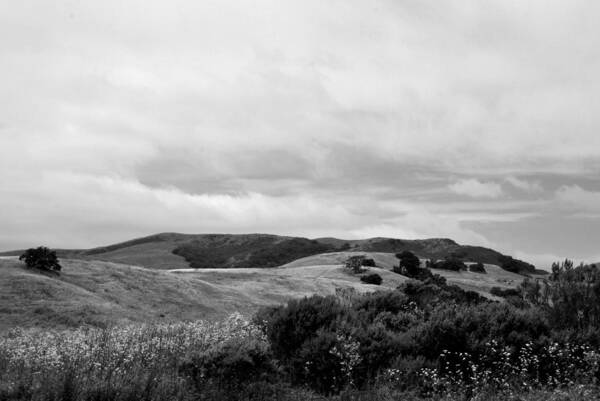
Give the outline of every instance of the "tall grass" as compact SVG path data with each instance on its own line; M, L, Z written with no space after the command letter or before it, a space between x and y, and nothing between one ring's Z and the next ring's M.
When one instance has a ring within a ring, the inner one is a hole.
M247 322L239 315L235 314L222 322L210 324L202 321L188 323L143 325L104 329L81 329L69 331L12 330L0 339L0 399L55 400L173 400L193 399L195 395L186 378L178 369L193 354L197 354L233 339L252 339L264 342L262 334L257 327Z

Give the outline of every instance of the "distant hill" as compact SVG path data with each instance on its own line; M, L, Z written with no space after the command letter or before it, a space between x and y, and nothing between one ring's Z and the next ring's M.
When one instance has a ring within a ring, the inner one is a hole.
M92 260L98 260L142 266L154 269L209 268L233 268L274 267L283 265L305 257L331 252L344 251L396 253L406 250L410 251L425 259L443 259L447 257L456 257L464 260L497 265L508 271L527 274L535 272L535 266L487 248L457 244L452 239L437 238L418 240L407 240L388 238L373 238L361 240L346 240L334 238L322 238L312 239L264 234L192 234L162 233L112 245L84 250L58 250L59 257ZM0 255L18 255L23 251L12 251Z
M441 275L447 280L449 284L455 284L466 290L475 291L485 296L490 297L490 291L492 287L513 288L517 286L523 281L524 277L519 274L507 271L494 264L484 264L485 273L480 273L462 270L460 271L454 271L442 269L431 269L432 273ZM317 266L342 265L350 256L363 255L374 260L377 267L388 271L392 271L393 267L398 265L398 260L393 253L375 252L354 252L343 251L339 252L328 253L311 256L296 260L283 266L284 269Z

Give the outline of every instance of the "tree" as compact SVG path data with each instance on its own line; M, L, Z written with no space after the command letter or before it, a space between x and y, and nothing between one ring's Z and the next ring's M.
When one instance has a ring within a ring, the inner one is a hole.
M370 284L379 285L382 283L382 279L380 275L376 273L371 274L367 275L361 277L360 280L365 283Z
M365 258L366 257L361 255L359 256L352 256L347 259L345 263L345 267L348 269L352 270L353 273L357 274L361 272L362 272L362 263Z
M482 273L486 273L486 271L483 263L479 262L469 265L469 271L474 272Z
M28 268L36 268L41 270L54 271L61 271L61 265L60 265L57 257L56 252L51 250L46 247L41 246L37 248L31 248L25 251L25 253L20 256L18 260L24 260Z
M454 257L450 256L441 261L436 262L431 266L432 268L450 270L455 271L466 270L467 267L463 261Z
M394 271L398 273L405 274L412 277L417 274L420 267L420 259L416 255L409 251L404 251L395 255L400 261L399 265L399 269L394 268Z
M375 261L371 258L368 258L364 255L358 255L356 256L352 256L347 259L345 263L345 267L351 270L356 274L361 273L365 270L361 267L376 267Z
M362 266L369 267L376 267L376 263L375 263L374 259L370 258L365 258L362 262Z

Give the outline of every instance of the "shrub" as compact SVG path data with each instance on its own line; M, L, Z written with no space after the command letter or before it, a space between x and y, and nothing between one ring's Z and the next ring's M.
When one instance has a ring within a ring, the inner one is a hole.
M365 311L364 317L368 321L372 321L376 315L385 312L396 314L406 309L410 301L406 295L399 291L377 291L377 292L365 294L354 302L353 309L356 311Z
M315 336L316 332L322 328L328 328L343 312L343 308L334 296L323 297L319 296L312 296L298 300L291 300L284 306L264 309L258 313L256 320L262 325L271 345L275 357L287 362L299 350L306 341Z
M409 251L404 251L395 255L400 261L399 266L394 268L395 273L405 274L410 277L418 272L418 270L420 267L420 259L416 255Z
M382 283L382 279L380 275L375 273L371 274L369 274L361 277L360 280L365 283L370 284L379 285Z
M571 330L576 337L585 332L593 332L600 334L600 269L594 265L581 265L575 268L571 260L567 260L561 264L553 263L552 272L548 280L526 279L522 282L519 288L522 292L526 301L543 309L556 328L562 330ZM597 335L594 343L600 345L600 335Z
M24 260L28 268L36 268L41 270L54 271L61 271L61 265L60 265L57 257L56 252L51 250L46 247L40 246L42 247L28 249L26 252L19 257L19 260Z
M348 354L347 345L342 337L333 332L325 330L319 330L314 337L305 342L292 361L293 369L292 381L296 384L306 384L316 391L323 394L329 394L337 392L352 382L352 369L358 360L357 345L351 344L354 360L350 360L353 356Z
M252 382L267 381L274 378L275 370L272 356L267 343L256 338L234 338L226 342L214 345L208 349L190 357L182 365L181 370L191 381L196 388L201 391L208 386L213 386L219 389L229 391L237 390Z
M378 378L379 386L382 386L388 383L390 383L397 389L404 391L420 387L422 380L422 371L425 369L431 369L435 367L435 364L421 356L416 357L408 356L400 356L394 360L390 367L381 373Z
M514 258L510 256L501 255L498 259L501 268L508 271L516 273L533 273L535 270L535 266L520 260Z
M460 304L475 305L489 302L486 298L473 291L466 291L455 285L449 285L445 284L439 285L432 280L421 281L409 280L397 288L409 297L407 298L411 301L422 307L434 308L440 305L455 304Z
M516 296L519 297L521 296L521 292L517 289L515 288L511 288L505 289L498 287L492 287L490 290L490 294L500 297L506 298L507 297L512 297Z
M430 265L434 268L455 271L465 270L468 268L463 261L457 258L449 257L441 261L435 262Z
M471 264L470 264L468 268L470 272L485 273L486 273L486 271L483 263L479 262Z
M370 258L364 258L362 262L362 266L369 267L376 267L376 263L375 263L374 259Z

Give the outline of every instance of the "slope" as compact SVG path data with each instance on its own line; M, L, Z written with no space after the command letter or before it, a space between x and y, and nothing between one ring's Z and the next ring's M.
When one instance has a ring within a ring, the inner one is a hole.
M132 322L171 321L220 318L236 311L249 316L262 306L282 303L292 297L299 297L315 294L334 294L337 288L354 288L359 291L372 291L381 287L361 283L359 277L347 274L341 266L315 266L284 269L220 269L164 271L108 262L62 259L63 268L60 275L46 274L25 268L19 260L2 258L0 262L0 331L16 326L58 328L85 325L102 326ZM376 269L383 276L386 283L384 288L394 288L406 279L393 273Z
M475 291L490 298L489 292L492 287L513 288L520 284L524 278L522 275L503 270L499 266L491 264L484 264L486 273L479 273L467 271L452 271L441 269L431 269L432 272L446 278L448 284L455 284L466 290ZM283 268L292 268L307 267L315 265L338 265L343 264L348 257L358 255L365 255L369 258L373 259L378 267L387 270L392 270L394 266L398 265L399 261L393 253L375 252L336 252L334 253L321 254L300 259L283 266Z

